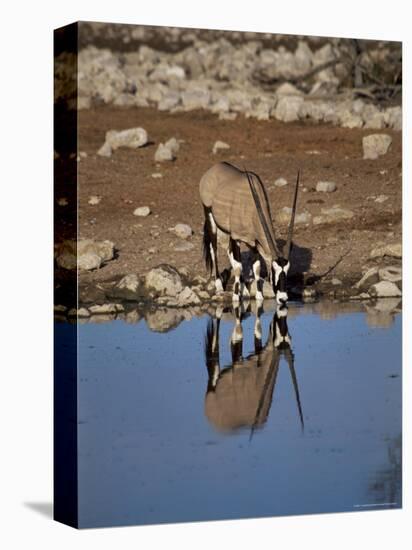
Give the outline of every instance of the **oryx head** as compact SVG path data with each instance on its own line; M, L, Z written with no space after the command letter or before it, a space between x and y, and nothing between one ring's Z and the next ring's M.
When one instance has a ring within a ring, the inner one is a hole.
M282 251L278 247L275 240L273 226L269 228L265 217L262 210L252 179L249 174L246 172L258 212L260 220L262 224L271 253L270 266L272 284L277 303L282 306L286 304L288 299L287 290L287 278L290 266L289 258L292 245L292 241L297 200L298 191L300 176L300 171L298 171L290 220L287 239ZM271 219L267 221L271 224Z

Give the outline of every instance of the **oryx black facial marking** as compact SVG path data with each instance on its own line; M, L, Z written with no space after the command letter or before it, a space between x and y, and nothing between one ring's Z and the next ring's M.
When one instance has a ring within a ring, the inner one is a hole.
M278 304L284 304L288 301L287 288L287 277L290 267L290 263L288 259L283 258L279 258L272 262L272 274L273 288L276 298Z

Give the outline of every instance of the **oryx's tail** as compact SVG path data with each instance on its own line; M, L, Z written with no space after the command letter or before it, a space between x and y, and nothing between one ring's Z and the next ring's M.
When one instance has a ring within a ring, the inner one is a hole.
M210 223L209 216L210 208L204 207L205 220L204 224L203 237L203 256L205 263L207 269L209 273L212 273L213 263L211 251L212 239L212 229Z

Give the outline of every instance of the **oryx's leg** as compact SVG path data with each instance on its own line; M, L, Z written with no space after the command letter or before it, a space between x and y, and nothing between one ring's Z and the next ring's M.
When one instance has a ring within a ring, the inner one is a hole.
M206 364L208 372L208 391L214 390L216 386L220 373L219 339L220 327L220 318L218 317L215 319L211 318L208 323L206 337L205 355L206 359Z
M263 310L262 302L257 301L255 305L256 310L255 311L256 316L255 320L254 331L254 337L255 353L262 351L262 329L260 317L261 317Z
M241 283L242 267L241 260L240 247L238 243L230 237L228 252L229 259L234 273L235 279L235 283L234 283L232 299L234 303L239 303L241 296Z
M217 250L217 226L212 213L211 208L204 207L205 216L204 235L204 253L206 261L206 265L210 268L215 280L215 287L217 292L223 292L223 286L218 267Z
M253 264L252 264L254 276L256 283L256 291L255 298L257 302L263 302L263 280L260 276L261 270L261 261L260 256L256 248L254 250Z
M240 361L242 357L243 337L243 330L241 322L241 310L239 304L234 306L235 324L232 332L231 339L231 346L232 362L234 365Z

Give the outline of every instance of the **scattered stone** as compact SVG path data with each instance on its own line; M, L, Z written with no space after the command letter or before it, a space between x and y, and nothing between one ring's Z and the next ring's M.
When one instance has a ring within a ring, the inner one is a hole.
M299 111L304 101L303 97L295 96L291 96L287 95L280 98L278 102L274 111L274 117L278 120L285 122L290 122L299 120Z
M110 157L113 151L114 151L120 147L127 147L132 149L136 149L147 144L148 140L148 136L146 130L140 128L134 128L121 131L111 130L106 133L105 142L96 154L106 157Z
M336 191L337 187L335 182L329 181L319 181L316 185L316 190L317 192L321 192L330 193Z
M149 290L153 291L158 295L176 297L183 289L183 285L181 277L178 271L173 267L165 263L154 268L147 273L145 277L145 287Z
M362 141L364 154L363 157L365 159L377 159L378 157L386 154L392 142L391 136L384 134L373 134L364 137Z
M135 216L142 217L146 217L150 215L151 213L151 211L149 207L147 206L142 206L144 207L139 207L135 209L133 213Z
M101 197L99 196L90 196L88 200L88 204L91 205L96 205L100 203L101 201Z
M278 87L275 93L275 95L279 98L283 96L301 96L304 94L299 90L292 84L288 82L285 82Z
M222 141L219 141L219 140L215 142L212 149L213 154L215 154L219 151L221 150L225 150L230 149L230 145Z
M54 305L54 312L57 313L63 313L67 311L67 307L63 305Z
M59 267L70 270L78 268L82 270L90 270L100 268L103 263L113 259L114 255L114 244L110 241L94 241L90 239L86 239L78 241L65 241L56 247L56 261Z
M382 298L397 297L402 295L402 293L399 289L395 283L388 281L381 281L371 286L369 290L369 294L374 297Z
M141 281L136 274L128 274L121 279L109 292L110 297L132 301L137 301L142 295Z
M358 282L354 285L356 289L366 290L376 283L379 282L379 274L378 269L377 267L373 267L366 271L366 272Z
M331 284L335 286L339 286L343 284L341 280L337 278L332 278L331 283Z
M120 304L111 303L107 303L105 304L97 305L93 305L89 307L89 310L91 314L109 314L122 312L124 311L124 307Z
M386 256L398 258L402 258L402 243L397 243L393 244L390 244L373 249L370 254L370 258L375 259L373 258L378 258Z
M379 269L379 278L380 280L392 282L398 284L402 284L402 268L397 266L388 266L390 267L386 267Z
M174 228L169 228L169 231L172 232L178 237L182 239L187 239L191 237L193 233L193 232L192 228L188 225L186 224L180 223L173 227Z
M163 176L163 174L161 173L156 172L158 173L152 173L151 177L155 179L162 178Z
M390 107L385 111L384 116L384 120L388 127L392 128L395 130L402 131L402 110L400 106Z
M288 183L286 179L282 177L275 180L274 185L277 187L282 187L287 185Z
M380 195L376 197L374 201L377 203L382 203L386 201L389 197L385 195Z
M186 241L187 242L182 242L175 245L173 249L176 251L180 252L184 252L192 250L194 247L195 246L191 243Z
M178 295L177 300L177 304L180 306L192 305L196 305L200 303L200 300L196 293L189 287L185 287L182 292Z
M354 214L351 210L345 209L336 205L331 208L321 208L321 215L313 217L313 224L318 225L326 223L333 223L353 218Z
M185 111L188 111L198 109L204 109L208 107L211 98L210 93L206 90L199 89L199 90L186 91L181 94L182 103Z
M156 162L172 161L175 160L178 151L180 147L178 142L175 138L171 138L164 144L160 143L155 153L155 157L154 158Z

